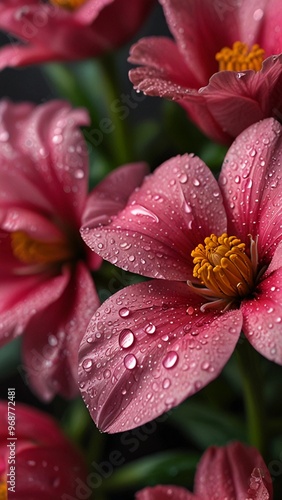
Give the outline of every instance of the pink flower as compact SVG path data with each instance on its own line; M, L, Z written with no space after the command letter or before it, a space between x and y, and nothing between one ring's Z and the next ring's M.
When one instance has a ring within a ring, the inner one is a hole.
M238 442L235 442L221 448L213 446L206 451L200 461L196 472L195 481L194 494L185 489L177 486L164 486L148 487L137 493L136 500L214 500L218 499L239 500L272 500L272 484L269 472L262 458L259 453L255 448L246 446Z
M243 132L233 144L226 155L218 183L208 168L199 158L187 154L170 159L158 168L129 199L127 206L106 225L99 227L99 219L88 217L82 230L83 239L104 258L124 269L155 279L125 288L107 300L99 309L92 319L80 347L79 362L79 379L83 397L95 422L103 431L116 432L135 427L153 419L193 394L217 377L233 352L242 330L253 347L268 359L282 364L282 303L281 298L282 258L282 202L281 179L282 144L281 125L273 119L266 119Z
M280 0L244 0L232 2L207 0L159 0L163 7L167 22L175 41L165 37L152 37L142 39L132 47L129 61L142 66L130 71L130 78L135 88L144 91L147 95L159 96L175 100L184 107L190 117L205 134L218 141L229 143L241 132L250 125L264 118L273 116L281 120L282 114L282 32L281 28L282 16Z
M31 104L13 104L2 100L0 107L0 300L0 346L23 333L23 361L28 381L36 393L44 400L50 400L57 392L66 397L74 397L78 391L77 378L78 348L91 316L100 304L90 272L100 267L102 259L85 245L80 236L79 229L85 216L88 212L86 205L87 199L91 200L92 213L98 209L105 217L112 206L122 209L109 190L107 198L100 198L98 186L95 199L91 193L87 198L88 180L88 158L86 144L78 127L89 123L88 113L82 109L71 109L67 103L55 101L36 107ZM132 173L132 183L125 186L123 175L118 171L102 183L104 191L112 188L116 177L121 177L124 186L118 202L123 194L126 203L126 190L133 189L138 182L138 172L143 170L143 165L123 167Z
M2 0L0 6L0 28L19 39L21 43L17 44L14 40L0 51L0 69L9 66L20 66L48 61L60 61L75 60L97 56L118 46L131 38L144 20L154 0L98 0L53 0L46 3L39 0Z
M13 498L15 500L46 500L64 498L63 495L74 495L81 482L85 482L87 471L83 458L62 433L60 429L52 418L39 411L18 403L14 407L9 404L9 422L8 418L8 406L7 401L0 401L0 495L1 499ZM13 420L15 414L15 422L11 428L15 427L15 431L16 440L10 439L9 429ZM10 398L14 391L9 390ZM6 489L9 488L9 497Z

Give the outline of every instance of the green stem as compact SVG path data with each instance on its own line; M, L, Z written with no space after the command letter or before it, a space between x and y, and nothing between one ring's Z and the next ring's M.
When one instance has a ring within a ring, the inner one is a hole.
M264 417L263 392L259 359L258 355L251 345L250 345L245 338L242 343L238 345L236 351L243 384L245 407L248 430L248 435L249 443L257 448L262 454L264 449L265 432Z
M113 104L117 101L121 101L121 94L117 92L119 86L116 75L115 66L115 62L109 54L100 60L100 73L103 86L103 92L106 100L107 110L113 127L113 131L110 137L114 161L119 165L132 161L133 157L131 146L131 141L129 136L129 132L126 126L125 119L122 119L117 112Z

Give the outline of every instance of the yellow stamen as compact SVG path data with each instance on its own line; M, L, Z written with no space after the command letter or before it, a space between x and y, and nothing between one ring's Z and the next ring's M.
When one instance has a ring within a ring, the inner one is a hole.
M81 6L87 0L51 0L51 3L55 5L63 8L69 10L75 10Z
M14 255L22 262L29 264L50 263L61 262L70 260L73 255L73 250L66 241L47 242L34 239L24 232L22 231L17 231L11 234L11 244Z
M8 499L7 488L7 481L2 478L0 478L0 500L6 500Z
M224 233L218 237L212 233L210 237L206 237L204 241L205 245L200 244L192 251L191 255L194 263L193 276L199 279L202 285L211 291L210 297L228 300L240 299L251 293L254 285L254 271L252 263L250 259L245 252L245 244L235 236L228 237L227 233Z
M220 52L217 53L215 57L219 64L219 71L236 71L240 72L246 70L251 70L258 71L261 69L264 58L265 51L257 44L254 44L250 51L247 44L237 41L233 45L232 49L227 47L222 48Z

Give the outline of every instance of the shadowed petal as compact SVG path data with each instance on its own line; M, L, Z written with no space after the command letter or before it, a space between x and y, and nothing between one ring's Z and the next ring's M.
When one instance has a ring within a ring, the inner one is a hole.
M282 270L281 267L263 280L257 289L257 295L255 299L242 302L241 308L244 320L243 323L243 330L247 338L255 349L268 359L282 365L282 337L281 333L282 313L282 293L281 288Z
M127 202L129 197L132 193L142 182L144 177L149 171L147 164L139 162L125 165L116 169L107 176L98 186L93 189L88 197L85 208L83 212L82 223L83 227L82 232L86 241L88 242L87 228L95 228L108 223L110 218L115 215L123 209Z
M22 334L27 324L33 315L43 310L59 298L63 292L67 284L69 277L67 272L59 276L51 278L42 273L34 276L25 276L14 279L10 276L8 280L1 281L0 292L1 303L0 324L0 345L4 345L6 342L11 341L15 337Z
M135 500L201 500L197 496L189 492L185 489L181 487L177 486L166 485L164 486L158 486L145 488L137 493L135 496Z
M224 447L209 447L201 459L196 474L194 491L199 497L204 499L217 498L224 498L240 500L245 500L251 498L262 499L267 500L272 498L272 487L271 478L268 469L258 451L252 447L247 447L240 443L236 442ZM251 476L253 472L254 468L258 468L264 478L265 485L268 485L266 491L270 492L265 497L253 496L248 496Z
M23 339L23 367L26 372L26 376L35 392L40 395L41 400L50 401L57 392L68 398L74 397L78 391L77 379L78 351L80 342L85 332L91 317L99 305L99 300L91 276L83 264L78 264L74 274L70 279L67 287L64 292L59 298L43 311L32 318Z
M282 127L278 122L271 118L253 125L243 132L234 142L227 153L220 176L219 183L222 190L229 223L229 231L233 232L245 242L249 241L249 233L254 237L259 234L258 243L259 254L262 261L268 264L276 248L282 237L282 213L281 180L282 138L281 133Z
M199 390L219 375L234 349L241 330L242 318L240 311L236 310L222 314L214 312L201 313L199 297L190 293L186 284L174 282L152 281L128 287L117 293L104 303L90 322L87 332L80 346L79 361L79 384L83 397L94 420L102 431L115 432L133 428L157 417Z
M221 233L226 230L226 218L219 189L216 181L210 171L199 158L187 155L183 155L169 160L160 167L151 175L147 177L139 190L135 191L129 199L127 206L108 224L102 227L92 229L89 225L82 230L82 237L91 248L105 259L127 270L147 276L179 280L192 279L192 265L191 251L212 232Z
M228 134L232 137L236 137L240 132L252 124L264 118L272 116L279 118L279 115L282 111L282 99L281 95L282 79L282 55L278 56L272 56L264 61L261 71L256 72L251 70L239 72L231 71L222 71L217 73L212 76L207 86L201 89L201 94L205 99L206 105L210 113L219 126Z
M186 94L189 87L196 88L200 86L201 82L197 76L189 68L186 64L176 44L168 38L164 37L148 37L140 40L131 47L128 61L134 64L146 65L146 68L140 68L134 69L129 72L130 79L134 83L135 87L148 92L151 95L158 95L162 96L160 89L157 94L152 94L153 90L149 88L148 84L142 83L141 88L137 84L142 81L138 73L143 70L142 80L150 81L154 82L155 78L166 83L167 87L176 90L176 85L183 86L184 94ZM155 82L156 89L160 85ZM176 94L172 93L171 98ZM169 97L168 93L165 97Z

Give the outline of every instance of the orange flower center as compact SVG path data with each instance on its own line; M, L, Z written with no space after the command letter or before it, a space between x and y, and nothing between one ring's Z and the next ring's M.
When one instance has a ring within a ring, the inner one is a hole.
M14 256L24 263L29 264L42 264L69 261L73 256L73 250L67 241L48 242L34 239L24 232L22 231L16 231L11 234L11 245Z
M6 480L3 479L5 478L0 478L0 500L7 500L8 498L7 488L7 484Z
M261 69L264 58L265 51L257 44L254 44L250 51L248 45L237 40L233 45L232 49L227 47L222 48L220 52L217 53L215 57L219 64L219 71L238 71L251 70L258 71Z
M51 0L51 3L55 5L63 8L69 10L75 10L85 3L86 0Z
M210 237L206 237L204 241L205 245L200 244L192 251L191 255L194 263L193 276L199 279L202 285L211 291L211 296L220 299L240 299L250 294L254 286L254 270L252 262L245 252L245 244L235 236L228 237L227 233L224 233L218 237L212 233Z

